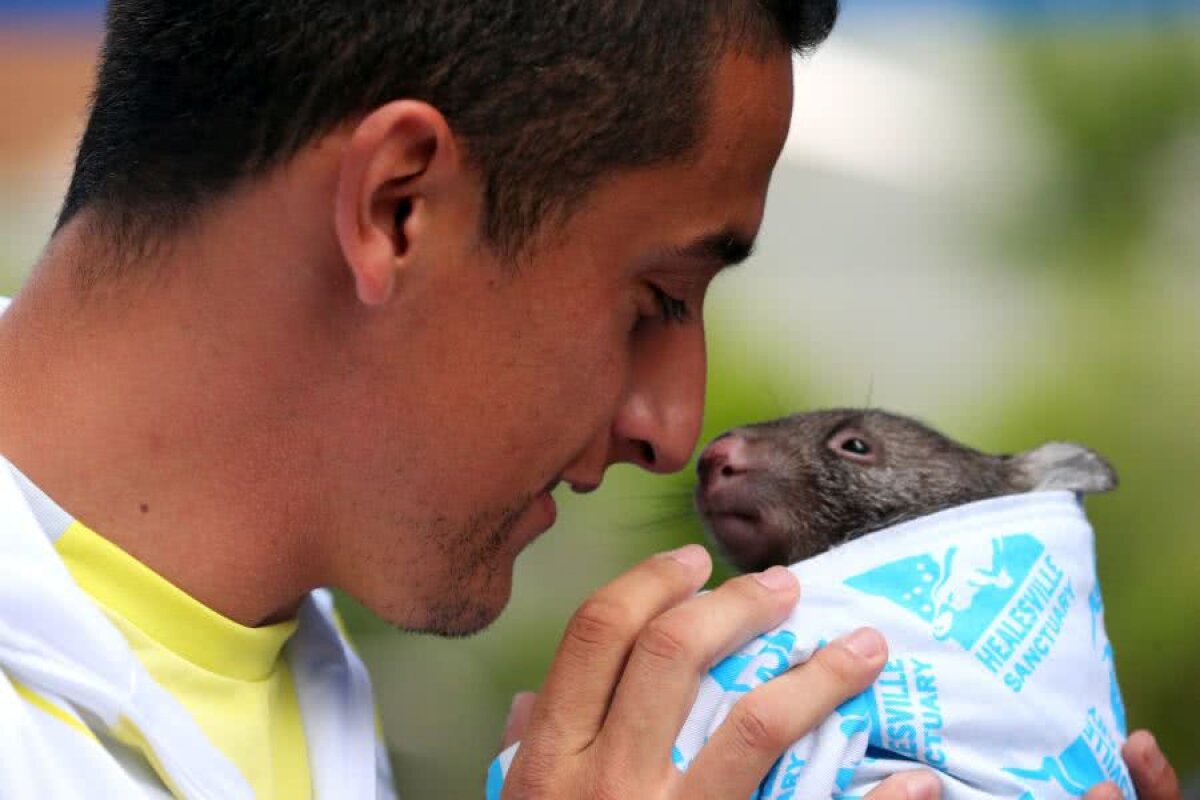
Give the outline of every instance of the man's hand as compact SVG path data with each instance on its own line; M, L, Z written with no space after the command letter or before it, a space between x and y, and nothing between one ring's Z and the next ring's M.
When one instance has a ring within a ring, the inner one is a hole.
M1122 755L1130 772L1139 800L1181 800L1182 792L1175 771L1167 761L1153 736L1145 730L1135 732L1129 736L1122 750ZM1092 787L1083 800L1120 800L1121 793L1114 783L1105 783Z
M835 707L871 684L886 661L886 644L877 631L859 630L821 649L812 659L745 695L683 774L671 764L671 747L687 716L704 671L746 641L784 621L797 599L800 588L790 572L778 566L760 574L737 577L708 594L696 595L712 568L705 549L692 545L648 559L592 595L572 617L540 694L517 697L504 738L523 742L505 781L503 799L598 798L711 798L715 800L750 796L785 749L825 719ZM939 795L939 782L924 771L895 775L870 794L871 800L935 800Z

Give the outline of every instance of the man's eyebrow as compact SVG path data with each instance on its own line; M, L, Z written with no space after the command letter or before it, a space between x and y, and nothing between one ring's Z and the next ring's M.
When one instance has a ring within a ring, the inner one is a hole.
M673 255L683 258L715 263L722 267L735 265L747 260L754 250L754 240L731 230L726 230L720 232L703 236L684 246L673 251Z

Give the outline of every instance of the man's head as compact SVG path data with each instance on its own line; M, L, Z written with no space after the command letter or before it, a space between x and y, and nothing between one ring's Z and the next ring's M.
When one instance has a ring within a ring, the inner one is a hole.
M345 588L387 619L411 628L449 633L474 631L498 615L509 595L513 560L554 518L548 490L562 480L583 491L599 483L607 466L620 460L667 472L686 464L699 431L704 382L703 297L717 270L748 255L790 116L792 50L811 48L828 34L836 11L833 1L675 0L542 3L263 0L194 4L115 0L94 105L59 225L105 241L112 257L79 266L85 286L138 279L140 266L176 255L206 275L155 274L167 288L161 301L213 306L187 334L214 341L182 369L209 373L210 426L244 427L229 463L242 462L263 506L286 512L298 573ZM230 380L236 399L212 386ZM239 361L256 366L232 380ZM250 464L284 469L248 473Z
M486 200L484 222L488 240L511 253L552 212L568 212L601 175L684 157L703 134L711 73L724 52L733 47L761 56L789 47L806 51L828 36L837 11L833 0L576 0L548 3L483 0L400 2L396 0L216 0L200 3L172 3L165 0L112 0L94 102L59 225L87 206L105 215L122 235L140 241L182 223L209 199L285 161L321 135L402 97L427 102L442 113L481 173Z

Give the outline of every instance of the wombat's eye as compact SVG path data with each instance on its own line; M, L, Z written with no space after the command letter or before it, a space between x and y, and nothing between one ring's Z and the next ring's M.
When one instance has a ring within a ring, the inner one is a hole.
M869 438L860 430L853 428L844 428L831 436L827 443L828 447L840 456L852 461L865 464L873 464L877 459L877 454Z
M859 455L866 455L870 453L871 449L868 444L861 439L857 438L849 438L841 444L841 449Z

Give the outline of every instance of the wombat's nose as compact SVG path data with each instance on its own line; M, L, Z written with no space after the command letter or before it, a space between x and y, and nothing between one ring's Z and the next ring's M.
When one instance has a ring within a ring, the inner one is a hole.
M701 484L706 490L710 489L749 470L749 463L746 440L735 434L726 434L712 441L703 451L697 465L698 476Z

